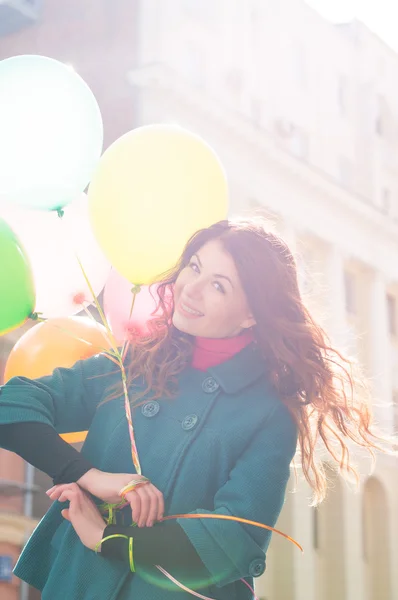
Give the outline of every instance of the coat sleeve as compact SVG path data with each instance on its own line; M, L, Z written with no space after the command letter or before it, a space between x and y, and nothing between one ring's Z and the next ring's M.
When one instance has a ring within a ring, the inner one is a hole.
M286 488L290 473L290 464L295 454L297 442L297 428L288 410L282 403L278 403L274 411L254 438L231 472L229 479L218 491L215 497L213 511L198 509L191 514L229 515L243 518L274 527L283 505ZM178 519L179 523L184 530L216 584L221 587L241 578L261 576L265 569L265 554L271 539L271 531L260 528L231 521L215 519Z
M38 422L50 425L59 433L85 430L89 427L98 404L101 400L109 383L118 381L112 376L113 372L117 373L118 367L105 355L101 354L78 362L71 368L56 368L52 375L32 380L24 377L15 377L0 388L0 424L6 424L22 422Z

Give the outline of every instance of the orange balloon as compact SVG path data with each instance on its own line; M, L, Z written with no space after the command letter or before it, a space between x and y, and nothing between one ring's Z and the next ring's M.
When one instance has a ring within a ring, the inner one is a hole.
M68 368L73 366L78 360L87 358L109 348L109 343L106 338L106 328L87 317L74 316L62 318L53 318L34 326L22 336L11 351L6 364L4 378L5 382L16 376L22 376L33 379L51 374L55 368L61 367ZM70 443L75 443L84 441L87 431L62 434L61 437Z
M86 431L79 431L81 432L76 432L70 433L60 434L60 437L70 444L73 444L83 442L86 438L88 432Z

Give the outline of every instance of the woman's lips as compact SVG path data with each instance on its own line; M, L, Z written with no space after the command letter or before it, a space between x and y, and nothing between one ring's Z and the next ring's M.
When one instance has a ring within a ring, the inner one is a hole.
M181 301L180 300L177 307L180 313L181 313L188 318L199 318L205 315L199 311L198 311L186 303Z

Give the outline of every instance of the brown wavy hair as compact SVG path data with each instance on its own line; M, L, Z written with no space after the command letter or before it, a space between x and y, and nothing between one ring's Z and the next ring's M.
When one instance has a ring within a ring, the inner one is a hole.
M263 355L265 368L281 400L288 408L298 426L298 453L303 472L313 491L313 505L325 498L327 483L325 469L316 451L319 441L323 442L328 454L342 475L359 481L359 475L351 460L350 450L351 442L369 451L373 458L375 449L390 452L383 442L387 439L378 434L373 427L370 395L363 379L355 375L355 365L332 346L324 330L317 324L304 304L300 293L295 259L285 242L277 235L266 230L261 219L222 221L194 234L188 242L177 265L161 277L157 289L157 316L150 321L150 335L133 339L129 347L128 374L129 386L136 381L146 382L139 393L133 393L132 404L136 408L148 395L153 399L172 398L177 390L178 375L190 363L194 338L177 330L172 323L173 303L172 294L173 286L180 272L204 244L217 238L233 259L256 324L253 328L255 342Z

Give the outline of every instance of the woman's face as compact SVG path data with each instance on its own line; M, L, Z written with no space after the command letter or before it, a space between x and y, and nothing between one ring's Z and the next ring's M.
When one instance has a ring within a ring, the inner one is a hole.
M255 324L232 257L226 252L219 240L213 240L206 243L191 259L188 265L180 272L174 287L174 305L173 324L178 329L193 336L212 338L221 338L232 337Z

